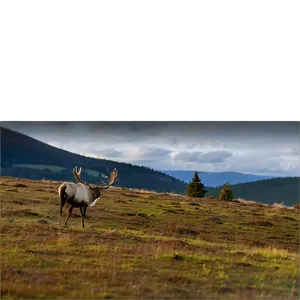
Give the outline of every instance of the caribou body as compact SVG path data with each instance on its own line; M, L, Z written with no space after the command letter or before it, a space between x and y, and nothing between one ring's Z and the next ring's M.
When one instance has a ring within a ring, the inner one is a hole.
M101 194L101 190L108 188L115 183L118 175L116 169L110 172L109 179L109 183L107 184L92 186L82 181L80 176L81 172L81 167L78 172L77 167L73 169L73 173L78 183L68 182L64 182L58 189L59 198L60 202L60 224L61 226L62 212L63 208L66 203L70 205L67 218L66 217L65 226L68 220L72 213L73 208L79 208L81 213L82 221L82 226L84 229L84 220L86 212L88 206L94 206L99 198Z

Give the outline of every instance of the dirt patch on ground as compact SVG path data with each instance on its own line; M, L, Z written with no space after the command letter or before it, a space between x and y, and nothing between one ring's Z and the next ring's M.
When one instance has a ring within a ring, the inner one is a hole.
M188 228L178 228L177 227L176 232L183 235L190 235L195 236L199 234L200 232L197 230L192 229Z
M178 275L169 275L171 276L167 276L163 279L167 281L166 282L170 283L181 284L191 284L192 282L192 280L188 278Z
M242 262L237 262L239 263L235 263L234 262L233 267L240 267L238 268L242 267L245 268L256 267L258 267L250 263Z
M43 251L27 250L26 249L25 253L29 253L48 256L57 256L61 254L60 252L56 251L49 251L47 250Z
M270 227L274 226L274 224L268 221L264 220L257 220L255 221L251 221L245 224L245 225L258 226L266 227Z
M283 219L288 220L292 220L297 221L295 218L287 216L284 216Z
M18 183L16 184L14 184L13 187L24 188L28 188L28 186L24 184Z

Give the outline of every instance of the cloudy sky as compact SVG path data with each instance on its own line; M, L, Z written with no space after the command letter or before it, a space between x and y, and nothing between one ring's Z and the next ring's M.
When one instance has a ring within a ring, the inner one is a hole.
M299 176L299 143L300 135L299 122L192 122L187 122L2 122L2 126L25 134L56 147L91 157L101 158L147 166L161 170L193 170L213 172L233 171L263 175L288 176Z

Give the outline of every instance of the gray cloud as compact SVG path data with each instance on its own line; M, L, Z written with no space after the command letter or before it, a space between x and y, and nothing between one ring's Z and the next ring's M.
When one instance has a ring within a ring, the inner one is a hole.
M119 161L143 164L158 169L196 169L206 171L234 171L272 174L295 175L299 174L300 136L299 122L215 122L208 122L1 122L1 126L23 133L42 141L72 152L98 157L110 157Z
M225 161L225 159L231 156L232 156L232 154L226 151L214 151L203 154L200 158L200 161L203 162L209 162L213 163L217 162L221 162Z
M98 152L99 157L100 156L107 157L122 157L123 155L123 153L119 151L115 150L111 148L109 148Z
M222 162L227 158L231 156L232 156L232 154L226 151L213 151L206 153L202 154L204 153L198 151L196 152L183 152L179 153L174 156L174 160L177 160L185 162L196 162L211 163Z
M184 162L196 162L200 160L202 155L202 152L196 151L198 152L181 152L175 155L174 156L174 160L176 160Z
M178 138L174 137L172 137L168 139L168 143L169 145L174 146L178 145L179 141Z
M197 144L195 143L188 143L187 145L186 143L186 148L190 149L198 147L197 146Z
M299 164L300 162L300 141L298 145L293 145L293 147L282 147L278 149L280 150L278 150L280 154L280 155L285 156L295 156L299 158Z
M98 122L2 122L2 126L15 130L47 143L54 140L69 141L79 144L83 142L97 145L102 148L112 145L131 145L136 144L143 145L149 145L159 147L165 147L169 146L183 148L192 148L196 151L215 151L221 148L227 151L234 149L263 148L277 147L279 142L288 147L293 147L299 143L299 122L187 122Z
M200 122L128 122L106 122L96 121L78 122L74 121L58 122L34 122L28 121L24 122L18 121L12 122L2 122L2 126L25 132L56 132L59 130L62 132L74 133L89 132L90 134L97 133L126 133L132 135L147 135L154 136L162 133L168 135L173 133L180 136L198 134L208 136L220 136L224 135L228 136L261 136L270 135L268 136L292 135L299 134L299 122L222 122L218 121Z
M217 172L232 171L262 175L285 176L300 176L299 156L295 156L287 158L280 156L279 152L270 155L270 153L261 151L256 152L251 152L240 155L230 156L224 161L216 163L209 162L201 162L197 161L193 163L187 162L180 162L180 169L184 170L199 170L209 172Z
M141 147L129 148L126 152L126 159L132 162L147 161L147 162L156 160L164 158L170 155L171 151L166 149L153 147L145 146Z
M168 122L152 122L148 121L140 122L132 122L122 121L116 122L108 121L104 122L98 121L100 122L80 122L83 131L87 130L92 134L96 133L100 133L109 135L113 134L130 136L130 138L137 137L143 137L152 136L150 137L156 136L168 126Z

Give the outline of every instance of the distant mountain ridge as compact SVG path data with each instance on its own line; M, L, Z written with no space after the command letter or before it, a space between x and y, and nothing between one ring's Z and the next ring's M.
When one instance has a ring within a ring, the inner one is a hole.
M234 184L250 182L267 179L276 178L272 176L261 176L252 174L248 174L236 172L206 172L198 171L199 177L204 185L210 187L215 187L220 186L228 182L231 184ZM169 170L161 171L184 182L189 183L194 175L194 171Z

